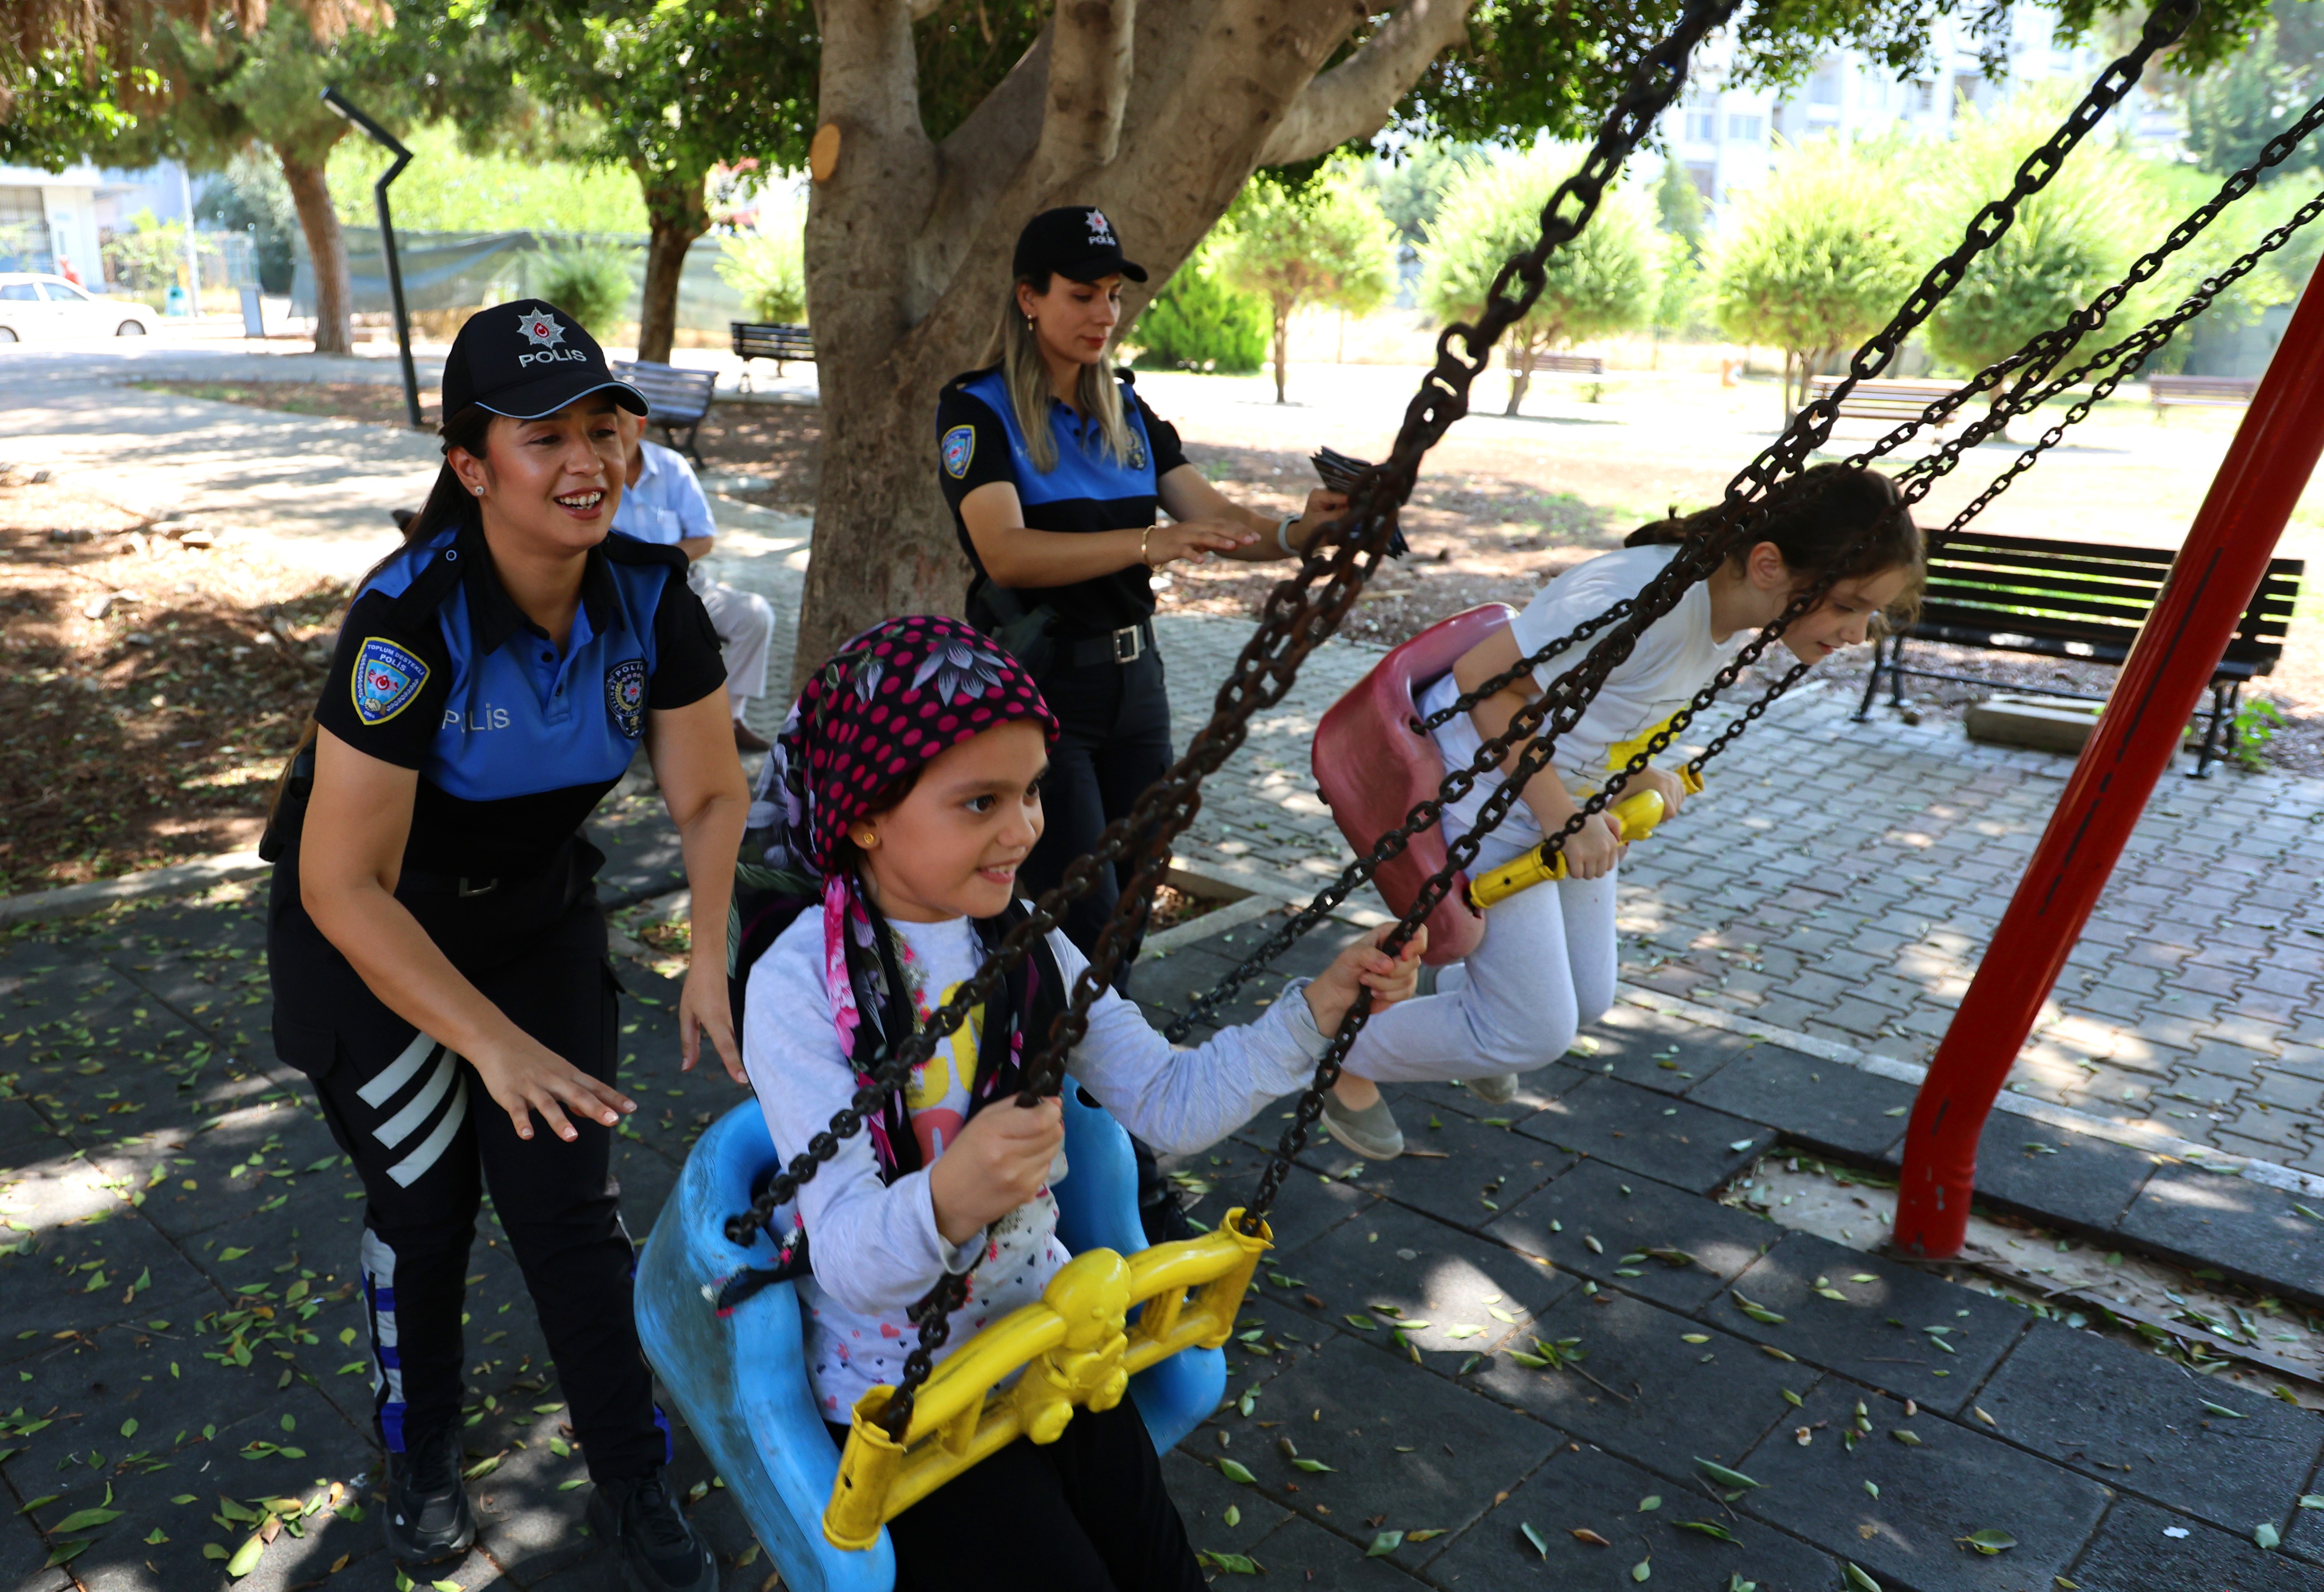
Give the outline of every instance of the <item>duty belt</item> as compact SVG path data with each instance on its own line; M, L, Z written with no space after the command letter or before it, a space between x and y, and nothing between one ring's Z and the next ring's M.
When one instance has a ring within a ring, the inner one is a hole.
M1127 665L1155 649L1156 643L1150 621L1092 637L1063 641L1065 660L1071 667L1087 667L1103 664Z

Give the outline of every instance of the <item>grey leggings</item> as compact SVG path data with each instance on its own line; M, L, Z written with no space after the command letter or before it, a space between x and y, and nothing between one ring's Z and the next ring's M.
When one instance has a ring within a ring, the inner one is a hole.
M1617 870L1594 880L1566 879L1526 889L1487 909L1484 939L1466 960L1441 969L1437 994L1401 1003L1371 1017L1349 1055L1346 1071L1375 1081L1425 1081L1526 1072L1546 1065L1566 1053L1581 1026L1598 1019L1613 1002L1616 965L1615 915ZM1540 831L1520 821L1485 836L1471 877L1499 866L1540 843ZM1443 820L1448 843L1466 832L1465 815L1456 807Z

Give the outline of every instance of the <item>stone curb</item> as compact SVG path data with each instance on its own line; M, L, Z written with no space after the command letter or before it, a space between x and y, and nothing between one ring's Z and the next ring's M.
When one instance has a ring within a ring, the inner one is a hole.
M191 893L264 873L272 867L254 851L222 854L90 883L0 897L0 925L70 917L86 915L120 902L161 896Z

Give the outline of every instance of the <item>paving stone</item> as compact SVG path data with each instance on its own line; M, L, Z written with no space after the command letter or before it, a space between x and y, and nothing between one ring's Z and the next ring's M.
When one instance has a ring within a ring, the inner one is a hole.
M60 1151L60 1141L47 1118L23 1100L12 1098L0 1101L0 1173L28 1162L36 1162L52 1154L69 1153L69 1146Z
M50 1547L39 1532L12 1510L5 1521L0 1521L0 1587L8 1592L59 1592L71 1585L66 1569L47 1567Z
M1389 1355L1334 1334L1316 1354L1302 1357L1267 1385L1253 1420L1223 1418L1231 1446L1202 1451L1232 1458L1257 1476L1257 1492L1296 1513L1370 1541L1363 1521L1384 1514L1386 1529L1462 1530L1490 1507L1494 1495L1532 1471L1562 1439L1557 1432L1508 1407ZM1329 1465L1330 1472L1303 1471L1277 1446L1287 1439L1300 1458ZM1260 1418L1284 1422L1268 1430L1255 1424Z
M1977 1401L2010 1440L2107 1483L2239 1532L2265 1518L2284 1525L2283 1513L2316 1466L2324 1440L2324 1421L2218 1377L2197 1377L2173 1362L2095 1334L2038 1321L1978 1394ZM2238 1411L2243 1419L2218 1416L2203 1408L2207 1402Z
M1746 1120L1600 1076L1574 1088L1515 1126L1517 1132L1700 1193L1720 1186L1775 1141L1773 1131Z
M1301 1159L1305 1166L1359 1182L1367 1191L1465 1229L1480 1230L1501 1210L1506 1210L1576 1163L1576 1156L1448 1111L1412 1113L1403 1123L1407 1152L1391 1162L1367 1162L1329 1138L1311 1146Z
M1577 1069L1585 1059L1569 1053L1568 1063L1556 1063L1517 1075L1514 1098L1503 1103L1480 1100L1461 1081L1385 1086L1383 1092L1389 1096L1411 1143L1411 1124L1425 1123L1428 1112L1451 1112L1499 1127L1519 1121L1585 1081L1592 1073Z
M2299 1215L2292 1208L2297 1197L2282 1191L2183 1165L2158 1167L2116 1227L2125 1238L2196 1267L2217 1267L2227 1275L2311 1303L2324 1303L2324 1224Z
M1755 1042L1747 1036L1618 1001L1577 1040L1572 1065L1587 1072L1608 1073L1629 1083L1671 1094L1688 1093L1754 1047Z
M2324 1566L2324 1507L2294 1509L2290 1527L2284 1532L2282 1545L2284 1552ZM2324 1472L2310 1479L2305 1496L2324 1496Z
M1846 1064L1819 1060L1771 1044L1761 1044L1742 1053L1717 1074L1686 1090L1691 1100L1778 1129L1784 1139L1823 1153L1876 1161L1903 1138L1906 1118L1890 1113L1908 1111L1916 1091L1909 1086Z
M2316 1592L2318 1571L2282 1553L2268 1553L2256 1547L2248 1532L2233 1534L2131 1498L2117 1503L2070 1575L2081 1592Z
M1271 1581L1296 1586L1307 1583L1359 1592L1417 1592L1425 1585L1383 1559L1368 1557L1363 1548L1347 1539L1296 1516L1286 1520L1250 1551ZM1351 1522L1351 1528L1368 1541L1373 1533L1360 1523Z
M1230 1482L1199 1455L1221 1453L1213 1445L1213 1429L1206 1422L1185 1440L1179 1449L1163 1456L1162 1468L1166 1487L1178 1509L1191 1544L1199 1551L1246 1553L1292 1514L1250 1486ZM1225 1518L1230 1508L1235 1512L1236 1522L1230 1525Z
M1277 1255L1296 1249L1358 1214L1378 1209L1382 1202L1369 1189L1313 1173L1295 1165L1286 1172L1280 1192L1268 1216ZM1198 1208L1205 1221L1222 1219L1226 1210L1247 1204L1273 1146L1239 1137L1213 1148L1225 1164L1204 1173L1218 1182L1218 1191ZM1244 1134L1281 1126L1266 1112L1244 1128Z
M1633 1173L1622 1172L1598 1162L1584 1161L1486 1227L1487 1235L1526 1254L1546 1256L1563 1270L1680 1310L1696 1310L1784 1235L1774 1224ZM1655 1248L1683 1251L1693 1264L1674 1265L1660 1259L1626 1260L1628 1256Z
M42 1223L29 1247L0 1261L0 1361L11 1357L23 1345L67 1330L88 1330L119 1321L163 1316L173 1318L214 1308L222 1302L214 1286L150 1224L134 1213L100 1221L78 1220L52 1227ZM151 1278L146 1287L124 1299L142 1278ZM89 1286L99 1276L106 1279L101 1287Z
M1737 1468L1762 1485L1738 1502L1748 1514L1775 1523L1868 1571L1890 1592L1989 1592L1996 1587L2047 1588L2068 1567L2103 1514L2112 1495L2102 1486L1924 1410L1907 1417L1900 1402L1834 1378L1824 1382ZM1958 1538L1988 1528L2010 1532L2019 1544L1996 1560L1958 1546ZM1859 1401L1866 1405L1871 1431L1850 1453L1841 1440ZM1801 1425L1812 1429L1812 1441L1803 1448L1794 1435ZM1914 1433L1919 1445L1908 1446L1890 1435L1900 1429ZM1864 1489L1868 1480L1879 1487L1877 1498Z
M1779 1348L1799 1358L1948 1413L1957 1413L2019 1337L2028 1318L2021 1309L1922 1271L1794 1230L1784 1237L1703 1311L1706 1319L1750 1339ZM1752 1319L1738 1304L1738 1296L1785 1320L1770 1324ZM1821 1286L1846 1296L1837 1301L1817 1293ZM1950 1354L1932 1342L1940 1335L1954 1349ZM1923 1330L1932 1326L1949 1329L1941 1335Z
M1445 1543L1425 1565L1429 1581L1467 1592L1535 1592L1545 1587L1586 1592L1634 1589L1633 1566L1647 1561L1652 1586L1682 1587L1686 1592L1725 1592L1734 1575L1757 1583L1759 1592L1825 1592L1840 1585L1841 1570L1831 1557L1763 1523L1737 1517L1692 1480L1654 1475L1586 1444L1568 1443L1477 1523ZM1730 1544L1681 1527L1684 1521L1709 1521L1731 1531L1739 1541ZM1572 1535L1575 1529L1593 1530L1610 1545L1592 1546ZM1528 1523L1541 1534L1548 1551L1538 1551L1522 1532ZM1654 1511L1638 1508L1649 1497L1662 1500Z
M1351 1232L1333 1233L1281 1256L1279 1273L1271 1262L1261 1269L1262 1293L1336 1330L1360 1330L1345 1321L1350 1314L1374 1324L1362 1340L1402 1355L1391 1335L1397 1323L1370 1308L1378 1303L1395 1307L1403 1321L1429 1322L1425 1329L1404 1330L1404 1340L1419 1349L1462 1357L1490 1349L1574 1286L1574 1282L1494 1244L1391 1204L1376 1208L1364 1218L1362 1242ZM1299 1287L1276 1287L1269 1274L1296 1277ZM1321 1308L1305 1302L1311 1296L1323 1301Z
M1594 1298L1576 1290L1548 1308L1527 1333L1554 1343L1577 1339L1584 1357L1578 1364L1594 1382L1571 1370L1529 1368L1499 1355L1468 1379L1481 1390L1519 1406L1579 1438L1642 1465L1676 1476L1691 1474L1696 1455L1731 1464L1790 1409L1780 1390L1804 1393L1816 1378L1812 1367L1778 1363L1745 1342L1648 1303L1602 1289ZM1707 1337L1705 1343L1687 1343L1688 1336Z
M2153 1155L2085 1135L2067 1132L2010 1112L1996 1110L1989 1117L1978 1140L1975 1198L1991 1206L2048 1223L2103 1234L2109 1233L2157 1168ZM1880 1162L1892 1167L1902 1164L1902 1139L1880 1155Z

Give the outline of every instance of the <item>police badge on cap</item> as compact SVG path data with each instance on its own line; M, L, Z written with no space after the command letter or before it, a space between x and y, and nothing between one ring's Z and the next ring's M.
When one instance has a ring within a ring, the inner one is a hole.
M555 412L592 393L604 391L632 414L646 415L649 407L641 394L613 376L596 341L576 319L543 300L509 302L479 311L464 324L445 363L442 388L445 414L450 416L473 404L516 419L537 419Z

